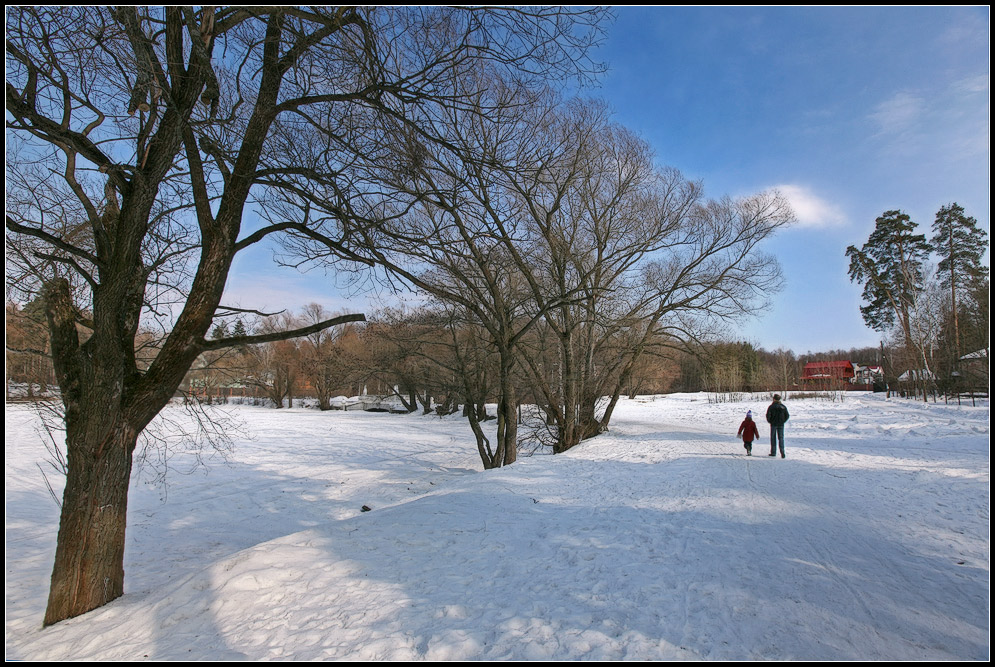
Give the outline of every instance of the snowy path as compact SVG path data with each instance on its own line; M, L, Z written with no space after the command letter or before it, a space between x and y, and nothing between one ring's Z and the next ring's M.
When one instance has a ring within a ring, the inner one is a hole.
M949 551L964 520L977 530L988 523L987 505L973 504L951 492L949 475L987 484L987 460L983 477L967 468L949 468L949 461L924 460L900 444L870 461L857 452L794 448L789 430L788 460L766 457L767 443L755 442L753 458L724 436L706 436L679 424L656 424L648 434L625 426L615 430L616 441L595 442L584 454L596 459L613 452L617 459L667 463L666 486L661 486L653 468L634 469L623 476L629 498L642 495L637 504L665 514L656 523L673 528L674 534L663 541L676 546L666 559L666 579L676 582L678 594L658 601L671 607L662 616L689 619L675 644L697 648L697 657L712 659L799 659L808 658L923 659L949 657L949 648L974 636L973 656L987 656L987 643L980 643L987 628L987 589L977 583L988 578L987 529L983 552ZM974 610L973 626L961 626L965 608ZM605 501L620 494L610 489ZM938 526L952 532L937 535Z
M989 567L988 412L870 401L858 404L794 403L785 459L767 457L763 439L748 458L728 427L751 405L712 405L693 398L624 404L612 432L560 456L534 456L503 470L481 473L463 423L418 417L245 410L256 439L238 445L237 464L175 481L165 505L149 489L135 488L125 597L104 608L43 631L37 628L52 540L18 519L29 510L11 493L12 478L31 471L28 455L7 456L7 657L38 659L350 659L354 660L839 659L919 660L988 659Z

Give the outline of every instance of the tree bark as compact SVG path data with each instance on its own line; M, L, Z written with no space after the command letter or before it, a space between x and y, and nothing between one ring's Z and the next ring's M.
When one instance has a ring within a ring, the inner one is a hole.
M119 417L108 420L106 415L89 410L82 420L87 425L111 422L103 438L99 440L80 434L67 436L68 476L63 498L59 532L49 598L44 622L46 626L64 619L74 617L110 602L123 594L125 532L127 513L127 498L132 466L132 459L138 433Z
M517 461L517 401L513 378L514 357L510 348L501 351L500 374L500 393L498 405L498 447L497 451L500 461L499 465L508 465Z

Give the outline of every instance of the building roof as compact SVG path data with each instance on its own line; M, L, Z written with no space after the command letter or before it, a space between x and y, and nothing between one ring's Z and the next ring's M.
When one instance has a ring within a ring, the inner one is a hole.
M854 377L855 373L853 364L849 361L822 361L818 362L810 362L805 365L802 375L802 380L845 379Z
M853 364L849 361L819 361L815 362L810 362L805 365L805 369L812 368L852 368Z
M932 372L926 369L916 369L907 371L899 376L898 380L902 382L916 380L933 380L937 378Z

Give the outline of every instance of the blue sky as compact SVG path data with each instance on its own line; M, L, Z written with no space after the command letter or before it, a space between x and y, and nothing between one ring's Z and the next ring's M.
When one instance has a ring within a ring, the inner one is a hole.
M878 344L881 335L865 327L859 313L861 287L848 282L845 247L864 243L884 210L902 209L927 233L940 206L956 201L988 231L990 216L989 76L989 8L985 7L702 7L616 8L617 20L596 57L608 63L609 72L589 94L608 100L617 120L652 144L660 164L677 168L688 178L703 181L707 197L742 196L776 187L792 201L799 221L765 246L780 259L785 281L772 306L731 334L771 350L781 347L800 353ZM244 307L296 308L312 301L336 308L362 309L326 287L329 278L273 272L259 259L237 263L229 291Z

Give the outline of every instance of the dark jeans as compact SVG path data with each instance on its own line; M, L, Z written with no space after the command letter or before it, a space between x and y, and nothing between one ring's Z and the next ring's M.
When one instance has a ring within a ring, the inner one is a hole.
M783 458L784 454L784 425L782 424L778 425L772 424L770 426L770 432L771 450L770 455L776 455L776 445L779 440L780 452Z

